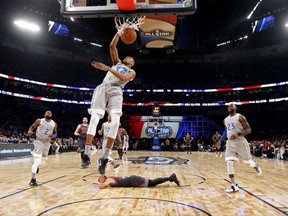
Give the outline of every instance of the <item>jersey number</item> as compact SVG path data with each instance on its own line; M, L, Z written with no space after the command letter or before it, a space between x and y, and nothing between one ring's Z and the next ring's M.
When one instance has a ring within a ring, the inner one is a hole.
M49 130L50 129L46 128L44 134L47 135L48 135Z
M230 130L234 130L235 128L235 127L234 123L230 123L232 124L227 124L227 129Z

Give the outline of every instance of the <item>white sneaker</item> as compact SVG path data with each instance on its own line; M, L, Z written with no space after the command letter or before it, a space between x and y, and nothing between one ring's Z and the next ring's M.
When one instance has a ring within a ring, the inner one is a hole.
M226 193L232 193L240 191L239 190L239 188L237 184L235 185L236 184L231 184L231 187L225 190Z
M257 175L262 175L262 170L257 164L254 168L254 169L257 173Z

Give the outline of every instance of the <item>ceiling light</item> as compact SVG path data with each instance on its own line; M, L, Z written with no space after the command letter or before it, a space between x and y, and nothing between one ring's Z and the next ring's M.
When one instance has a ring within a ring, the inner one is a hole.
M17 26L22 29L28 30L33 32L37 32L40 31L40 27L37 24L28 22L23 20L16 20L15 19L14 24Z

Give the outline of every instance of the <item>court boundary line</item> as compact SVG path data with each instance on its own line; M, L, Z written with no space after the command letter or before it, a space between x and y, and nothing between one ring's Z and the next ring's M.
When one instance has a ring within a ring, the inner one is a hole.
M247 193L252 196L268 205L273 208L282 213L286 215L288 215L287 213L283 211L279 208L265 200L261 198L257 195L256 195L251 192L247 190L242 187L238 186L239 188ZM224 180L226 181L230 183L231 183L229 180L225 179Z
M139 200L152 200L164 202L173 203L177 205L180 205L189 207L195 210L195 209L200 211L200 212L204 213L209 216L213 216L210 213L204 210L189 204L181 202L173 201L169 200L157 199L153 198L133 197L112 197L108 198L100 198L92 199L82 200L71 202L70 202L56 206L53 207L45 210L36 215L36 216L40 216L53 210L59 208L66 206L67 206L80 203L87 202L103 200L118 200L116 199L134 200L138 199Z
M16 192L11 193L2 197L0 197L0 201L1 200L14 195L17 194L21 193L28 190L35 188L36 187L28 187L30 188L26 188ZM49 183L53 181L55 181L62 178L66 177L66 175L65 175L49 180L38 185L39 186ZM18 188L17 190L19 190Z

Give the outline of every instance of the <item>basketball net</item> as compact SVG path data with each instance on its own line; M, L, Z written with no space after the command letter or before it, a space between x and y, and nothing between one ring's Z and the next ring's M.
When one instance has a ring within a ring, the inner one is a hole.
M125 17L121 17L115 16L114 22L115 20L115 26L117 30L120 35L123 34L124 30L124 29L129 28L133 28L138 31L139 31L139 28L145 23L146 19L146 17L144 16Z

